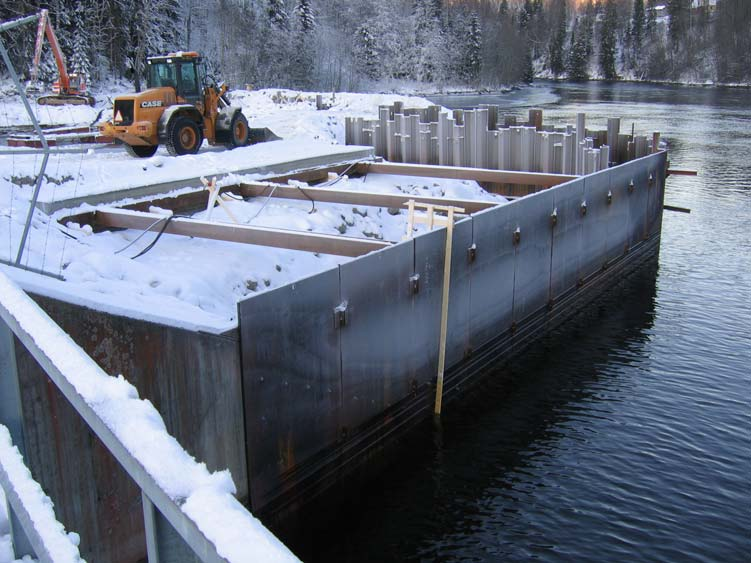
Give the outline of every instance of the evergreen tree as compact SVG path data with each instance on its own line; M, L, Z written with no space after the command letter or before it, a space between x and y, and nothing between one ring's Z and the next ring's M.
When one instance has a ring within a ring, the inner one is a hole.
M313 84L314 65L312 32L315 25L315 20L309 0L297 0L294 11L295 18L292 60L292 66L290 74L292 86L297 89L304 90L311 88Z
M91 67L88 52L90 43L87 29L85 23L85 7L83 2L79 1L76 4L73 17L73 30L72 53L70 62L72 71L83 77L87 83L91 73Z
M666 8L669 19L669 36L671 44L675 50L677 49L681 41L686 35L689 29L691 0L667 0Z
M288 16L285 10L283 0L267 0L267 4L266 11L268 20L273 27L284 30L288 29Z
M356 39L355 48L355 53L356 61L363 75L369 79L379 79L379 58L376 40L368 24L364 23L358 28L355 35Z
M656 14L657 0L648 0L647 6L646 23L646 31L649 36L653 36L656 30Z
M751 4L746 0L721 0L718 4L715 30L718 67L718 78L723 81L732 82L751 81L751 32Z
M520 29L527 29L529 25L533 15L534 11L534 6L532 0L525 0L524 3L520 9L518 15L518 20Z
M304 33L308 33L312 31L315 26L315 20L310 0L297 0L297 3L295 7L295 14L298 20L300 30Z
M572 32L572 44L569 53L567 68L568 72L568 76L570 80L577 82L585 81L589 79L588 67L589 65L589 57L587 51L587 40L585 30L580 29L580 26L576 26Z
M508 14L509 13L509 9L508 0L502 0L499 6L499 14L501 18L505 18Z
M522 76L521 78L523 82L530 84L534 81L535 72L533 62L533 49L531 44L528 40L524 58Z
M466 58L466 74L470 83L475 84L479 80L482 63L481 55L482 43L481 29L479 19L477 12L472 12L470 17L467 35Z
M634 0L631 21L631 35L633 43L640 45L644 37L645 27L646 23L644 5L644 0Z
M615 0L606 0L604 17L601 34L600 57L600 69L603 76L606 80L613 80L617 79L616 64L616 44L617 16Z
M565 53L564 53L567 29L567 17L566 0L557 0L554 6L554 14L553 14L555 30L550 42L549 52L550 62L550 70L556 77L565 71Z

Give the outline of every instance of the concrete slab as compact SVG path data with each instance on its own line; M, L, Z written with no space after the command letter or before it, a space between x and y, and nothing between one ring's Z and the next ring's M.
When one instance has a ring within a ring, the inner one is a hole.
M68 190L53 190L41 193L37 206L43 212L51 214L59 210L76 208L84 204L95 205L106 204L131 198L142 198L188 187L201 188L201 177L224 176L228 174L245 175L257 175L257 179L287 174L300 170L335 166L375 158L374 148L369 147L317 144L301 151L300 143L282 141L233 150L231 162L215 156L223 154L214 152L200 153L196 157L209 156L199 163L192 162L186 168L184 177L148 181L149 175L137 170L120 178L114 177L108 179L109 188L100 184L94 191L79 187L73 194ZM262 158L254 158L252 154L246 159L239 159L235 156L242 150L251 151L256 147L263 147L265 153ZM147 165L149 160L132 159L137 166L140 161ZM201 171L199 175L190 175L191 170L195 174L196 168ZM269 151L271 144L275 150Z

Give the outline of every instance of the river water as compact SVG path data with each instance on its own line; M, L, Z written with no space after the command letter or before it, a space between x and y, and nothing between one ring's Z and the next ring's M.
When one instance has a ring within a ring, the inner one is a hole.
M581 85L543 84L501 96L444 96L434 100L448 107L473 107L480 103L499 103L505 111L523 117L531 106L544 109L546 122L574 123L576 112L587 112L589 124L605 126L607 117L622 116L622 129L647 134L659 130L668 143L672 167L699 169L700 177L669 177L665 202L691 209L691 214L665 212L659 259L509 366L499 366L472 395L449 405L440 428L422 428L376 482L351 496L324 534L317 533L300 555L311 561L446 561L469 562L520 561L674 561L751 562L751 94L750 90L594 83Z

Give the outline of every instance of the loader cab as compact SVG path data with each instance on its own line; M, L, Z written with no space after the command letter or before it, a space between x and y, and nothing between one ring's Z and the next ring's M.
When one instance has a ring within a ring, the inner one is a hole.
M148 88L169 87L174 88L178 97L183 99L188 103L195 104L202 101L202 70L201 59L196 52L182 53L171 53L165 56L151 57L147 59L147 84Z

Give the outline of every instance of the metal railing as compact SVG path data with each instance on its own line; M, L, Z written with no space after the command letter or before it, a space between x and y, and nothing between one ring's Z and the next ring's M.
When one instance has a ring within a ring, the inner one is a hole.
M142 494L149 563L176 561L233 562L256 561L297 561L296 557L256 519L228 490L226 475L209 474L207 468L190 457L165 428L160 416L149 402L139 398L135 389L123 379L108 375L20 288L0 271L0 318L31 354L73 407L141 490ZM130 436L114 415L120 409L127 413L131 428L138 417L142 417L142 427L150 430L147 438L161 445L159 459L134 445L143 437ZM187 470L164 475L163 467L171 465ZM206 473L199 486L189 475ZM5 368L2 378L14 378L15 371ZM22 522L27 537L33 536L36 532ZM16 410L21 412L20 396L16 392ZM167 490L184 492L168 494Z

